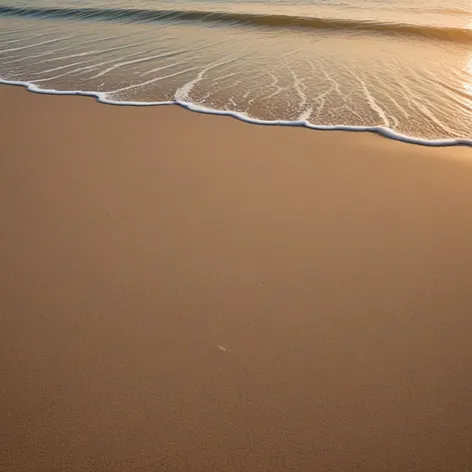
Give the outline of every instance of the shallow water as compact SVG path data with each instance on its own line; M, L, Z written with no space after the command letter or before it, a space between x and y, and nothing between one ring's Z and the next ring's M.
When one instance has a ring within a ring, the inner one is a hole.
M90 91L99 93L100 99L116 102L146 102L179 101L198 108L238 113L241 117L252 120L295 122L331 127L376 128L391 130L390 135L421 142L435 140L472 140L472 2L463 0L449 2L406 0L388 2L378 0L322 1L196 1L106 0L51 0L23 1L0 0L0 79L28 82L41 89Z

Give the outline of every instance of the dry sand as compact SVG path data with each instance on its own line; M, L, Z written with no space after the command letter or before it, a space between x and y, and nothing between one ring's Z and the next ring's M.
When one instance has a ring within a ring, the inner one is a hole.
M373 135L255 126L227 118L195 114L176 107L131 108L99 105L87 98L37 95L6 86L0 88L1 113L0 366L1 370L0 471L94 471L257 472L264 471L467 472L472 466L472 150L467 148L432 149L395 142Z

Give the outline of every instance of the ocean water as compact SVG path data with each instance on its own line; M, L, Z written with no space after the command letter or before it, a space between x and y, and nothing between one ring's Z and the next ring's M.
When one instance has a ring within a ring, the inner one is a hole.
M317 127L377 130L392 137L428 144L472 143L472 0L464 0L259 0L0 0L0 80L25 83L36 90L61 91L81 91L93 93L103 101L140 104L178 102L190 108L232 114L256 122L298 124Z

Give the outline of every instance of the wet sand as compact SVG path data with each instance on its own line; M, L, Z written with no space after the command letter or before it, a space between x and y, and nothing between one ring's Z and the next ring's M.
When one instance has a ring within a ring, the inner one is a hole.
M229 118L197 114L175 107L130 108L99 105L89 98L38 95L5 85L0 88L1 219L0 258L0 471L148 471L201 472L317 471L467 472L472 465L472 150L468 148L429 148L399 143L375 135L249 125Z

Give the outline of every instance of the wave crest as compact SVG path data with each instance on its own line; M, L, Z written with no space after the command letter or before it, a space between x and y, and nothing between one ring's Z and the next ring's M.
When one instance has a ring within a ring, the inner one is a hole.
M120 8L107 9L93 8L25 8L9 6L1 6L0 11L0 16L11 16L62 19L88 20L122 22L148 22L168 20L202 21L239 24L256 25L271 27L298 27L336 31L342 30L353 31L368 31L383 34L392 34L414 36L450 41L472 43L472 30L448 27L424 26L402 23L390 23L330 18L304 17L277 14L271 15L252 13L193 10L124 9Z

